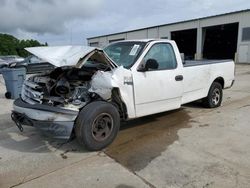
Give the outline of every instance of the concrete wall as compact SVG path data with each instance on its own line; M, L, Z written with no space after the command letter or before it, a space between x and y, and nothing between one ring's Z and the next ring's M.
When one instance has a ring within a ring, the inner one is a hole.
M197 49L195 55L196 59L201 59L203 55L202 53L203 33L203 28L206 27L225 24L238 22L239 24L238 38L237 47L237 51L235 57L235 61L242 63L250 62L250 41L242 41L242 29L245 27L250 27L250 11L243 11L239 12L225 15L220 15L218 16L199 19L193 21L189 21L173 24L158 26L151 28L145 28L140 30L128 31L123 33L115 34L104 36L88 39L88 44L98 42L99 46L103 47L108 44L109 44L110 40L123 39L127 40L136 39L140 39L153 38L157 39L162 38L166 38L171 39L171 32L174 31L190 29L197 28Z
M242 18L240 22L239 23L238 41L237 52L237 60L242 63L245 63L244 59L244 55L246 58L248 63L249 61L250 63L250 41L242 41L242 34L243 28L248 27L250 27L250 12L247 13L249 14L242 14L241 17ZM244 61L241 61L242 60Z

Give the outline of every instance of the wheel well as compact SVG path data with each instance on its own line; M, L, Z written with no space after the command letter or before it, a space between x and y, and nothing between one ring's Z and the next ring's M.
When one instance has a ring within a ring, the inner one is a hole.
M221 84L222 88L224 88L224 79L221 77L216 78L213 82L217 82Z
M118 110L120 115L120 118L124 120L127 119L128 115L127 114L127 109L125 104L121 98L120 92L118 88L113 88L112 91L111 99L113 103L114 103Z

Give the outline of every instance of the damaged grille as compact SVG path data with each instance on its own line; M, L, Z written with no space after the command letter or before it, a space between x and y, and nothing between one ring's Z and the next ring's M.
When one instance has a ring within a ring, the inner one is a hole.
M45 93L38 91L41 90L41 86L40 86L37 84L33 82L26 80L23 85L21 96L22 100L23 100L28 103L31 104L42 103L43 94Z
M109 94L111 90L108 86L107 90L108 94L102 90L103 86L102 83L105 83L104 78L99 78L99 80L104 80L98 86L98 79L96 84L90 85L93 81L92 77L96 70L91 68L86 70L85 69L71 68L57 68L48 74L44 74L36 75L30 77L24 82L21 95L22 100L30 104L41 104L45 105L54 106L71 109L80 109L93 100L102 97L106 99L110 98ZM101 75L103 71L98 71ZM110 75L110 73L107 74Z

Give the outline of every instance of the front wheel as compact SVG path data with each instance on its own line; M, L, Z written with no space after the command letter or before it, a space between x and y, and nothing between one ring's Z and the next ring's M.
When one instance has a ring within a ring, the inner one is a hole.
M217 82L213 82L209 90L208 96L207 97L203 99L203 103L205 107L211 108L215 108L220 106L222 101L223 93L222 86L221 84Z
M120 118L119 113L115 106L109 103L102 101L97 101L91 103L82 109L76 121L76 125L75 130L76 137L79 143L85 146L87 150L95 151L100 150L108 146L115 138L119 130L120 126Z

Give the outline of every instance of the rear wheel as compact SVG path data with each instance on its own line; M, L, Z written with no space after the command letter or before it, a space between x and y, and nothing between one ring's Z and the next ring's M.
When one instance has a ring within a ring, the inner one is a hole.
M78 142L86 147L86 149L93 151L100 150L108 146L115 138L119 130L120 126L120 117L118 112L115 106L109 103L101 101L98 101L91 103L82 109L77 119L76 123L75 132Z
M223 94L223 92L221 84L217 82L213 82L211 86L207 97L203 99L203 103L205 107L211 108L215 108L221 105Z

